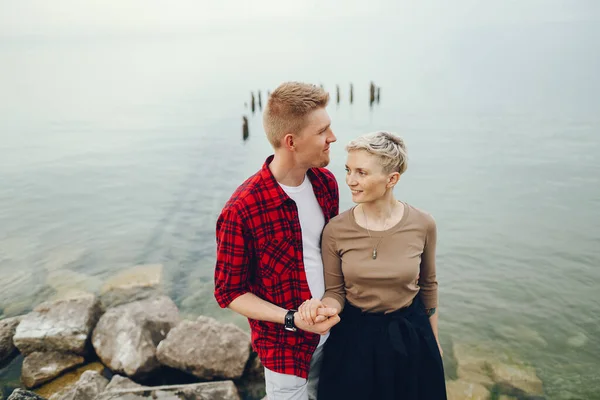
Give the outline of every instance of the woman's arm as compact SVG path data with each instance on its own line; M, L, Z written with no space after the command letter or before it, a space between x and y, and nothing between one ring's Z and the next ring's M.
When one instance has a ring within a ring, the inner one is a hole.
M345 303L345 297L346 297L344 276L342 270L342 261L337 249L334 224L330 223L324 227L321 243L325 286L325 292L322 298L322 301L341 312Z
M438 318L437 309L435 308L429 308L431 309L426 309L432 329L433 333L437 341L438 337Z
M419 284L421 288L421 296L428 315L431 326L441 354L443 353L439 340L438 331L438 315L437 311L438 293L438 284L436 276L436 258L437 230L435 220L429 215L429 221L425 243L420 266L420 275Z
M302 304L298 310L303 320L305 320L310 324L318 323L328 318L320 314L319 310L326 309L335 309L339 314L342 310L345 302L345 289L344 278L341 266L341 258L335 246L335 241L333 224L330 223L325 226L321 240L322 259L323 263L325 286L325 292L322 299L314 298Z

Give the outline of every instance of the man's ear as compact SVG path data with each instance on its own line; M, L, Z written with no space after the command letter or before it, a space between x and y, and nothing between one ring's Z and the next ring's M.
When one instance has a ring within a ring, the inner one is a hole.
M283 139L283 146L288 149L294 151L295 149L295 138L293 134L286 134Z

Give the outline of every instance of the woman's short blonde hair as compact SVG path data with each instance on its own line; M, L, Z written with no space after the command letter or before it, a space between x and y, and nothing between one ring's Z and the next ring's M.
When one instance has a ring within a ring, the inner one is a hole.
M321 88L315 85L298 82L286 82L277 87L270 95L263 116L263 124L268 140L275 149L280 146L281 140L286 134L293 133L297 133L305 127L306 121L306 115L319 108L324 108L328 105L329 99L329 94Z
M405 144L402 138L392 133L384 131L378 131L363 135L349 142L346 147L346 151L364 150L376 156L380 159L382 165L385 173L399 172L401 175L406 171L408 158Z

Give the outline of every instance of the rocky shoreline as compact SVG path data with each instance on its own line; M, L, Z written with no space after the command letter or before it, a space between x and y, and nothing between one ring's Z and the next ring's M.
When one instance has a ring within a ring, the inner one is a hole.
M162 266L134 266L106 282L99 294L72 292L62 298L41 303L25 315L0 320L0 365L5 365L17 357L23 357L20 382L25 389L15 389L8 399L88 400L140 399L210 399L255 400L264 397L264 377L262 365L251 349L249 334L234 325L203 316L192 319L182 319L177 305L161 289ZM456 365L457 379L448 381L449 400L482 399L543 399L543 386L533 367L514 358L496 354L485 346L454 343L452 351Z
M165 295L162 286L162 265L135 266L108 280L98 294L71 291L60 298L39 304L28 314L0 320L0 365L5 365L17 357L22 357L20 385L31 392L16 389L9 398L21 398L34 392L40 397L54 400L89 399L147 399L154 398L177 399L258 399L264 397L264 378L262 365L251 350L249 334L236 326L203 316L191 320L181 318L179 310L171 298Z

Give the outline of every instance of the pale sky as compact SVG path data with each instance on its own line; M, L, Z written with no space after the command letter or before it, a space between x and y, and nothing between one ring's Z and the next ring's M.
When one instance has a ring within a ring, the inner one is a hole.
M240 23L283 21L292 19L304 23L326 24L328 20L344 18L367 18L385 23L400 24L415 30L436 30L484 25L506 25L532 23L588 21L600 21L600 0L439 0L418 1L342 0L333 1L319 0L290 1L278 0L121 0L117 1L95 0L1 0L0 5L0 38L29 36L112 35L135 33L183 33L199 31L206 27L234 25Z

